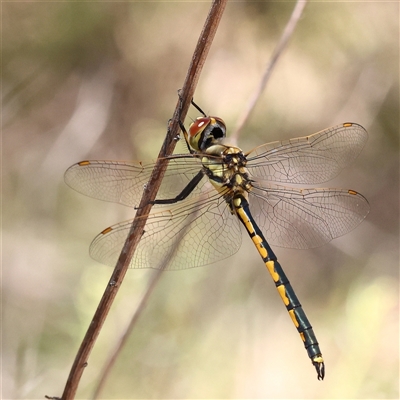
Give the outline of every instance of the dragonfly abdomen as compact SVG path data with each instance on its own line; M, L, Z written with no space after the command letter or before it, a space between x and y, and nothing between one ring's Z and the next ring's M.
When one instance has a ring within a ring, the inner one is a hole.
M232 205L236 214L246 229L263 260L269 272L275 283L278 292L296 328L299 333L311 361L316 369L319 380L323 379L325 374L325 370L323 358L314 332L310 323L291 285L275 255L254 220L250 212L248 200L240 194L233 198Z
M314 332L310 323L295 293L280 264L277 260L267 260L263 259L267 268L274 280L277 289L295 326L299 333L308 354L308 355L316 369L318 374L318 379L324 379L324 364L320 348ZM265 245L269 248L268 243L264 242Z

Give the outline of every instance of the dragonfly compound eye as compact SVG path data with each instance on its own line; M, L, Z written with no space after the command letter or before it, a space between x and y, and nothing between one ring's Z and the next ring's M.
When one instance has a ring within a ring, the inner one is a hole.
M189 143L192 148L196 150L204 150L210 146L217 143L226 136L226 127L224 122L221 118L215 117L199 117L192 123L189 129Z

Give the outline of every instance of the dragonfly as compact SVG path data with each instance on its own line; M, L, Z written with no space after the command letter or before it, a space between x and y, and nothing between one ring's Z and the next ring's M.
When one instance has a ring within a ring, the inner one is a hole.
M317 247L349 232L359 225L369 212L369 204L365 197L354 190L325 188L304 188L328 181L337 175L359 155L368 138L367 132L361 125L349 122L303 137L263 144L247 152L226 142L226 124L221 118L207 115L192 102L201 115L192 122L188 130L180 123L188 149L185 153L168 156L168 165L157 199L152 203L158 207L149 214L143 235L130 264L130 268L147 268L177 270L208 265L231 256L240 249L242 236L240 225L244 226L274 282L277 290L299 334L319 380L325 379L325 364L315 333L283 269L270 245L301 249ZM149 181L155 162L137 162L86 160L73 165L65 172L65 182L76 191L94 198L134 207L138 205L145 185ZM93 259L107 265L115 265L132 224L130 220L105 228L91 243L89 252Z

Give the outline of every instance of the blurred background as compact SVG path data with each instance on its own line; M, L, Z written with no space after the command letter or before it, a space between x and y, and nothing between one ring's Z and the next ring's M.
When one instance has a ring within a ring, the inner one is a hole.
M358 229L316 250L275 250L317 334L326 363L326 379L319 383L301 342L265 268L248 237L243 236L243 246L235 256L211 266L164 274L115 366L101 397L111 399L168 398L272 398L398 398L399 376L399 79L399 4L395 2L309 2L288 47L276 67L266 91L238 142L244 150L266 142L307 135L346 121L358 122L369 131L369 141L356 162L326 186L351 188L367 196L372 211ZM147 160L156 158L210 4L209 2L36 2L2 3L2 84L3 316L2 381L3 399L32 399L61 395L73 360L112 271L92 260L87 253L91 239L105 227L134 216L133 209L84 197L64 185L63 174L70 165L83 159ZM222 117L232 131L262 73L292 11L294 2L229 2L198 85L194 100L208 113ZM154 270L129 271L91 356L76 397L90 398L104 363L128 323ZM192 108L190 118L198 116Z

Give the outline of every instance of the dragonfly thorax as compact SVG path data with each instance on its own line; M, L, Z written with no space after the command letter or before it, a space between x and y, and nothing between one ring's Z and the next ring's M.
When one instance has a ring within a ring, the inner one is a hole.
M210 181L216 189L229 201L233 199L235 195L240 194L247 198L248 193L252 187L248 172L246 166L247 160L243 152L240 148L233 146L229 146L221 144L216 144L207 148L202 159L203 168Z

